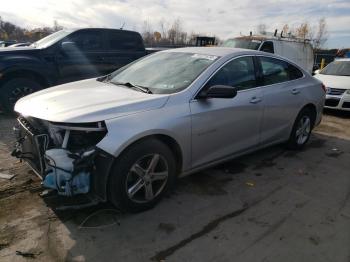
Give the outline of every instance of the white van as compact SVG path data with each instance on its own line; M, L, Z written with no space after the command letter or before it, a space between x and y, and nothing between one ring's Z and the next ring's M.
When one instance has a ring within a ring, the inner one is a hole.
M226 40L221 46L228 47L232 47L249 49L258 50L262 51L276 54L286 58L292 61L307 71L312 73L313 69L314 59L314 55L312 46L309 41L306 41L290 38L262 36L242 36Z

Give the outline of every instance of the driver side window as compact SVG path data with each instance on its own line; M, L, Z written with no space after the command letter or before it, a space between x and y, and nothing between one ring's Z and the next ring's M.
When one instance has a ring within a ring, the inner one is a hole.
M219 85L226 85L235 87L239 90L243 90L258 87L255 75L254 65L252 57L241 57L231 61L224 66L217 72L215 74L208 82L205 87L207 90L210 86Z

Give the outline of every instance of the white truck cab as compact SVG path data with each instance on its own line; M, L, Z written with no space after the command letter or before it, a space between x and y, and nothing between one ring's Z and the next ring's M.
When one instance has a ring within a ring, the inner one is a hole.
M221 46L230 47L250 49L273 53L286 58L292 61L310 73L312 73L314 61L314 56L313 49L311 43L307 40L301 40L290 38L279 37L273 36L242 36L226 40Z

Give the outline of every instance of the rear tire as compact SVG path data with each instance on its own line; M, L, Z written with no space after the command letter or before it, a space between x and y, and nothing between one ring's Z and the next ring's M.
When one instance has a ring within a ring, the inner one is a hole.
M298 150L303 148L310 138L311 132L314 126L314 118L312 113L310 109L306 108L303 108L299 113L296 119L289 139L287 145L289 149L294 149Z
M117 160L112 169L108 184L109 199L112 204L123 211L132 212L140 212L151 208L157 204L161 199L171 188L174 184L176 177L176 161L173 154L167 145L156 139L150 139L139 142L133 145L124 152Z
M5 112L13 112L15 104L19 99L34 92L38 91L42 89L42 86L34 80L26 78L14 78L9 80L8 80L1 86L0 91L0 102Z

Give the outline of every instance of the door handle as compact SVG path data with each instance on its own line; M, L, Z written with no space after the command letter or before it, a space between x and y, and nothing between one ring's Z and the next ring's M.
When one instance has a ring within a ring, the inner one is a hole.
M255 104L256 104L262 101L263 100L259 97L252 97L250 101L250 103Z
M300 90L296 88L293 88L291 92L293 92L291 93L295 95L300 93Z

